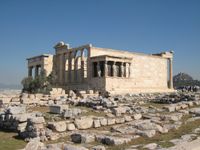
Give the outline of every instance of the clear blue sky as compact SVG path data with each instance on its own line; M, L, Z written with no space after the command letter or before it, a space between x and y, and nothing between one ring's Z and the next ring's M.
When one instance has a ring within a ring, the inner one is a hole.
M62 40L74 47L84 44L91 43L95 46L100 47L119 49L123 49L132 51L150 53L155 53L168 50L175 50L174 70L174 74L181 72L185 72L191 74L195 79L200 79L200 0L70 0L72 1L64 0L1 0L0 5L0 83L16 84L20 83L21 79L27 74L26 62L26 58L32 56L44 53L54 53L53 47L55 43Z

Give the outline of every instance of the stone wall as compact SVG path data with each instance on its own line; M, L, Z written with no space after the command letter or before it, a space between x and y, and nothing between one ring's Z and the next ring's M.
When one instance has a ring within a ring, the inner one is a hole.
M38 56L26 59L28 60L28 76L32 76L33 78L39 75L40 75L41 71L43 70L45 71L47 76L52 72L53 66L53 55L48 54L45 54Z
M128 78L114 77L106 77L105 88L105 90L112 92L118 93L135 92L157 92L170 91L168 87L167 80L168 71L167 70L167 59L159 56L148 55L144 54L135 53L120 51L114 51L114 50L91 47L91 56L106 55L125 57L130 57L132 58L130 70L130 77Z
M43 60L43 65L44 63L43 68L46 72L47 77L52 71L53 65L53 55L48 56L50 57L45 57Z

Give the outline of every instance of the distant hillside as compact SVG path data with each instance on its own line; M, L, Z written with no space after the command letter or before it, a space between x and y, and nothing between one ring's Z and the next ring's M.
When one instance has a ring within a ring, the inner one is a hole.
M0 89L22 89L22 86L20 85L10 84L6 84L0 83Z
M200 81L196 80L195 80L189 75L185 73L180 73L178 74L173 77L174 87L190 86L196 86L194 85L199 86L200 86Z

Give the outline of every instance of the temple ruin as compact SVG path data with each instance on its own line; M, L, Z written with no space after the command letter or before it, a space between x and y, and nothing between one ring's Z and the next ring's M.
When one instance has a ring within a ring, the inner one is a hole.
M121 50L116 50L104 48L100 48L94 47L90 44L81 46L80 47L72 48L67 44L60 42L54 46L55 50L55 55L45 54L27 59L28 61L28 76L34 77L40 75L41 70L45 70L47 74L54 73L56 80L56 85L66 90L70 90L88 93L101 92L107 91L114 94L157 92L170 92L174 91L173 86L173 63L172 65L173 57L173 52L164 52L156 54L148 54L138 53Z

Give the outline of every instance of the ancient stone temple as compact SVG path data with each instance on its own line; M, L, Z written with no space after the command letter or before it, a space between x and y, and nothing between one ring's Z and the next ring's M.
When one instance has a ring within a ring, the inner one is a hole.
M80 47L72 48L67 44L60 42L54 46L55 50L55 55L44 54L36 57L28 58L28 76L36 76L40 74L41 70L45 70L47 74L54 73L56 80L56 85L65 89L68 90L91 92L103 92L108 91L114 94L146 92L169 92L173 91L173 82L172 75L173 67L172 63L173 57L173 52L164 52L156 54L148 54L138 53L120 50L115 50L111 49L94 47L90 44L81 46Z

